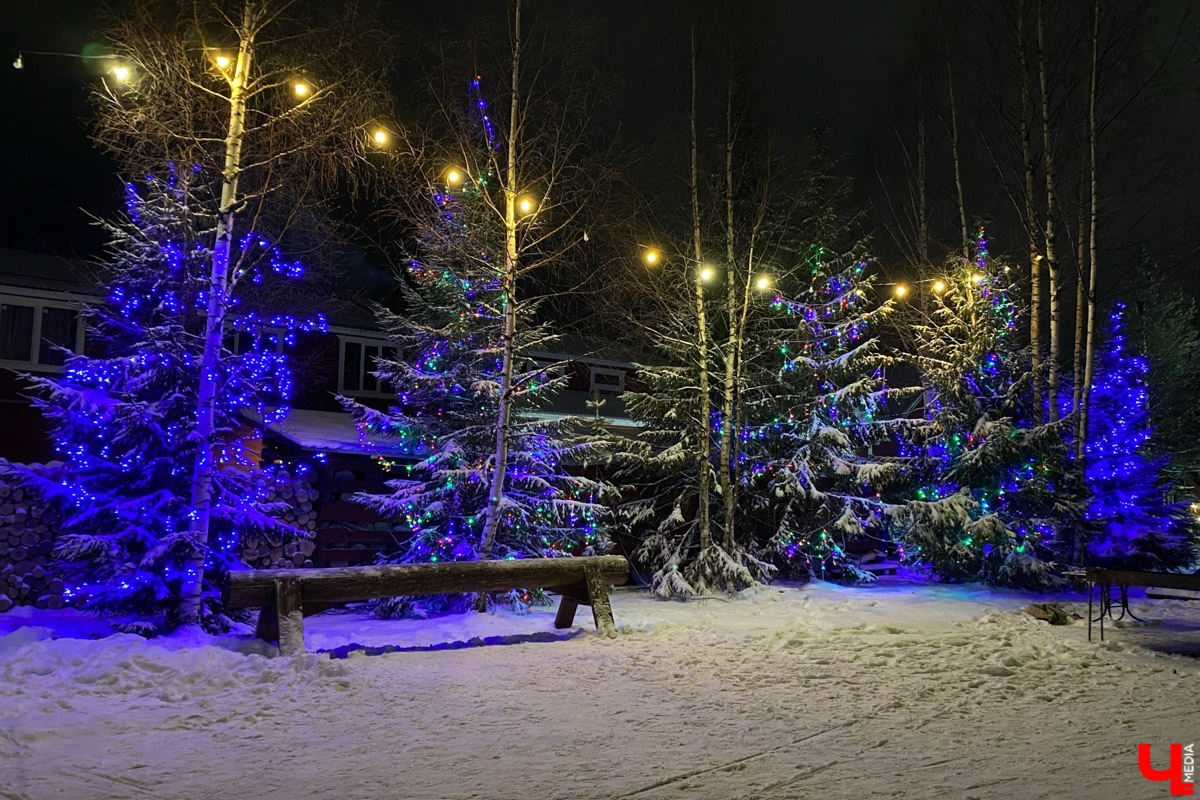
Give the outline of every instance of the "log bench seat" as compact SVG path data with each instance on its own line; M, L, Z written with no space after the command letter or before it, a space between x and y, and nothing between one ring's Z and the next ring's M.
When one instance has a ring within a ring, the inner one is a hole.
M608 595L609 585L625 583L631 571L626 558L619 556L570 557L280 570L237 570L228 572L222 594L227 608L261 608L256 635L266 641L278 641L281 655L304 653L303 618L342 603L403 596L420 596L542 587L561 596L554 627L570 628L579 605L591 606L596 627L611 639L617 635Z

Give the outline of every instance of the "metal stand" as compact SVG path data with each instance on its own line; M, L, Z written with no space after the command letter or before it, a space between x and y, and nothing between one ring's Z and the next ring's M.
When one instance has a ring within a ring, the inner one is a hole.
M1143 621L1130 610L1128 592L1129 586L1125 584L1093 581L1089 583L1088 640L1092 641L1092 623L1099 622L1100 629L1100 640L1104 642L1104 620L1105 616L1115 620L1123 619L1127 614L1132 620ZM1099 613L1093 618L1093 597L1097 586L1100 586ZM1115 618L1113 612L1114 600L1121 612ZM1112 595L1115 588L1116 596Z

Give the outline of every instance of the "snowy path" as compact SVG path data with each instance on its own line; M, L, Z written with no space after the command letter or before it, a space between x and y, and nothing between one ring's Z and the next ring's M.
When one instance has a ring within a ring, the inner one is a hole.
M1141 779L1135 764L1136 744L1198 741L1197 694L1200 661L1139 647L1137 643L1200 641L1200 604L1154 602L1147 615L1183 618L1170 631L1119 629L1105 645L1089 644L1081 625L1054 628L1016 612L1030 597L932 586L853 590L818 586L760 593L747 601L678 605L618 593L613 605L623 636L610 642L584 627L566 640L329 659L321 655L280 660L170 639L161 648L129 635L90 641L44 638L48 631L23 628L0 642L0 798L611 798L1120 798L1167 797L1166 786ZM325 615L310 620L310 646L348 643L421 645L467 637L552 631L550 612L519 618L466 616L430 622L365 622L351 615ZM0 635L22 620L0 614Z

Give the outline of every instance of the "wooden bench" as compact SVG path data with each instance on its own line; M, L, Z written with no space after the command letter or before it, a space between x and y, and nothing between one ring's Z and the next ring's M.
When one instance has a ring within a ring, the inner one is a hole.
M617 635L608 595L608 586L625 583L631 570L626 559L620 556L581 557L365 566L286 570L241 570L228 572L223 592L225 605L231 609L261 607L256 635L267 641L278 641L281 654L304 653L303 618L342 603L400 596L418 596L542 587L561 596L554 627L571 627L578 605L590 605L597 628L611 639Z
M1115 600L1120 610L1119 620L1128 614L1132 619L1138 619L1129 608L1128 589L1132 586L1187 590L1200 590L1200 574L1192 574L1112 569L1097 567L1087 567L1084 574L1089 584L1088 639L1092 640L1092 622L1100 622L1100 640L1104 641L1104 616L1113 617L1114 599L1111 592L1116 587L1118 594ZM1099 614L1093 618L1093 595L1096 586L1100 587Z

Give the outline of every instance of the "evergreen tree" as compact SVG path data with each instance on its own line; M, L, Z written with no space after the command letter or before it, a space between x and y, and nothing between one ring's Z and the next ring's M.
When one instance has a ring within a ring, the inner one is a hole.
M566 380L558 366L534 363L527 352L552 345L554 337L533 321L536 304L525 300L517 305L513 405L507 452L502 464L496 462L504 310L508 300L494 255L504 240L479 205L485 201L472 181L462 191L432 191L429 216L400 286L404 310L398 314L380 309L379 322L395 346L394 356L378 360L373 373L396 393L396 403L383 412L344 397L341 401L356 418L365 441L397 441L412 453L413 461L401 467L402 476L388 482L389 495L360 495L357 499L390 519L406 522L413 534L392 562L461 561L479 559L489 508L489 490L497 469L504 474L493 558L554 557L604 551L608 542L601 527L603 483L584 474L586 462L600 452L605 442L580 418L555 418L543 409ZM386 617L414 611L413 600L402 598L379 605L378 612ZM518 609L526 603L527 594L513 591L507 598ZM434 605L460 607L462 598L439 598Z
M938 298L930 318L914 326L925 397L924 418L906 426L901 453L907 460L916 495L894 519L907 559L946 581L979 580L1017 586L1055 584L1053 569L1057 526L1069 527L1079 516L1078 493L1067 475L1066 423L1038 424L1031 402L1031 361L1028 347L1018 342L1021 314L1008 268L991 260L981 232L975 262L952 258L945 276L929 284Z
M1088 437L1086 479L1092 494L1086 516L1096 533L1087 546L1090 562L1123 566L1135 569L1172 569L1187 566L1194 558L1192 533L1183 505L1166 503L1160 476L1164 459L1146 456L1154 432L1149 423L1148 365L1145 359L1129 350L1125 328L1126 307L1119 302L1110 316L1110 327L1091 396L1090 432Z
M888 441L897 422L889 418L888 403L897 393L885 385L883 370L890 359L883 353L874 328L895 308L891 301L878 305L871 299L874 281L867 258L854 254L832 257L821 247L813 244L801 277L806 286L791 299L778 294L773 306L786 314L788 325L776 330L773 364L777 371L773 381L748 394L749 420L744 451L751 462L748 516L759 522L762 552L776 562L784 574L855 581L872 579L845 555L845 540L870 532L880 533L885 506L879 498L899 473L894 459L874 454L874 447Z
M1200 322L1193 297L1166 284L1160 270L1151 262L1144 262L1126 313L1129 327L1128 342L1146 359L1147 408L1154 433L1146 445L1155 460L1162 464L1163 475L1169 480L1168 496L1174 499L1190 498L1200 485L1200 416L1193 412L1195 398L1200 394Z
M127 615L142 631L178 623L181 584L207 579L205 599L211 608L217 603L213 579L239 562L239 536L258 531L297 533L270 515L276 508L265 502L270 478L253 463L246 442L262 436L239 415L246 412L267 423L286 416L291 377L281 345L292 343L297 329L323 328L323 320L308 322L243 308L233 322L217 365L219 448L210 455L197 435L195 413L205 322L207 271L216 228L215 215L192 196L191 173L172 173L166 180L148 179L142 188L126 185L127 219L103 225L111 237L101 284L107 298L86 310L90 339L101 355L68 355L61 375L29 377L58 452L66 463L66 478L56 483L37 471L25 470L27 480L49 500L65 507L64 524L55 555L70 584L64 591L70 601L87 609ZM239 273L260 284L267 272L298 279L304 269L250 232L235 247ZM199 457L210 457L226 467L214 475L212 502L213 527L210 539L198 543L187 533L192 514L192 470ZM195 563L203 563L204 575L189 574ZM208 617L205 624L220 626L222 617ZM229 347L236 335L237 353Z

